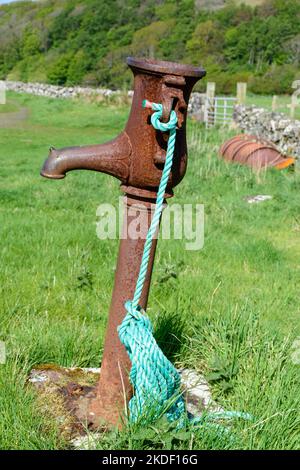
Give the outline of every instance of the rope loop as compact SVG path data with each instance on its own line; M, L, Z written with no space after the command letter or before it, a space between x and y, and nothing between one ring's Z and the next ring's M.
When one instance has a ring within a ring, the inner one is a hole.
M139 306L135 307L133 306L132 301L129 300L125 302L125 308L129 315L131 315L133 317L138 318L138 313L140 312L140 308Z
M160 120L162 116L163 112L163 106L160 104L152 103L152 109L156 111L151 116L151 123L154 128L163 132L172 131L170 130L176 129L177 121L177 116L175 111L173 109L171 112L169 122L165 123Z

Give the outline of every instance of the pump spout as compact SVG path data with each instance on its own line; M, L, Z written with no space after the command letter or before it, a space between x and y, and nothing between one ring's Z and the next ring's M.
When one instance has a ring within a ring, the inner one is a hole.
M58 149L50 148L50 153L43 166L41 172L42 176L52 179L60 179L64 178L67 172L74 170L92 170L108 174L113 176L120 180L123 184L127 182L129 169L129 163L131 152L131 145L128 137L126 133L122 132L118 137L106 143L99 145L83 146L69 147Z

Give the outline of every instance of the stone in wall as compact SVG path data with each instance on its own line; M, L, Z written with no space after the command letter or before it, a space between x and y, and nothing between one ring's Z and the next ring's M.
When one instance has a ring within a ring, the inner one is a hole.
M204 93L195 92L193 93L192 93L189 101L188 110L190 116L197 120L202 122L204 121L205 109L206 94Z
M246 132L273 142L284 155L296 157L296 158L300 159L300 121L291 119L286 115L282 113L271 112L263 108L259 108L253 105L249 106L237 105L235 108L233 117L239 128Z

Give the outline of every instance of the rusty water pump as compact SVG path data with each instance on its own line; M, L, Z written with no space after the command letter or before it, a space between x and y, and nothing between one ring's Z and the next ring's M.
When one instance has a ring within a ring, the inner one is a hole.
M163 105L163 120L168 121L171 111L175 110L178 120L178 126L173 164L166 191L165 198L171 197L175 186L179 184L185 174L187 162L186 124L188 102L192 89L196 82L207 73L201 68L169 62L128 57L127 62L134 75L134 93L130 115L124 131L112 141L98 145L57 149L51 148L50 153L41 171L42 176L54 179L61 179L71 170L94 170L114 176L121 181L121 189L125 194L124 202L125 210L123 234L120 244L114 285L103 354L100 378L95 395L90 399L86 420L96 427L103 422L109 425L120 425L120 416L124 409L124 401L128 401L132 393L129 381L130 362L126 351L118 337L117 328L121 323L126 313L124 303L132 297L139 270L146 234L151 222L156 195L166 154L168 135L157 131L151 126L149 109L142 109L142 101L146 99ZM140 202L146 214L147 225L138 239L131 239L128 229L131 221L136 216L129 210ZM146 308L157 241L154 239L147 275L140 302L142 308Z

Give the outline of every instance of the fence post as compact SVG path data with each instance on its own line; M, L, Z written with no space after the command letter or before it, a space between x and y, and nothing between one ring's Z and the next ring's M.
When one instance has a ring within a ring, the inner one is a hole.
M272 102L272 111L276 111L278 103L277 102L278 97L277 95L273 95Z
M300 96L300 80L297 80L292 83L292 88L296 89L295 90L291 97L291 104L286 106L289 108L290 108L290 117L293 118L295 117L295 112L296 108L298 105L298 96Z
M295 96L294 93L291 97L291 104L287 106L290 108L290 116L293 120L295 116L295 111L298 103L297 96Z
M6 85L5 81L0 80L0 104L6 104Z
M206 94L205 107L205 114L204 119L207 127L209 125L210 115L212 118L213 123L214 121L214 109L215 89L216 85L215 82L207 82Z
M223 121L224 121L223 125L227 124L226 123L227 115L227 101L225 98L224 102L223 117Z
M246 100L247 90L247 83L245 82L238 82L237 85L237 103L238 105L245 104Z

